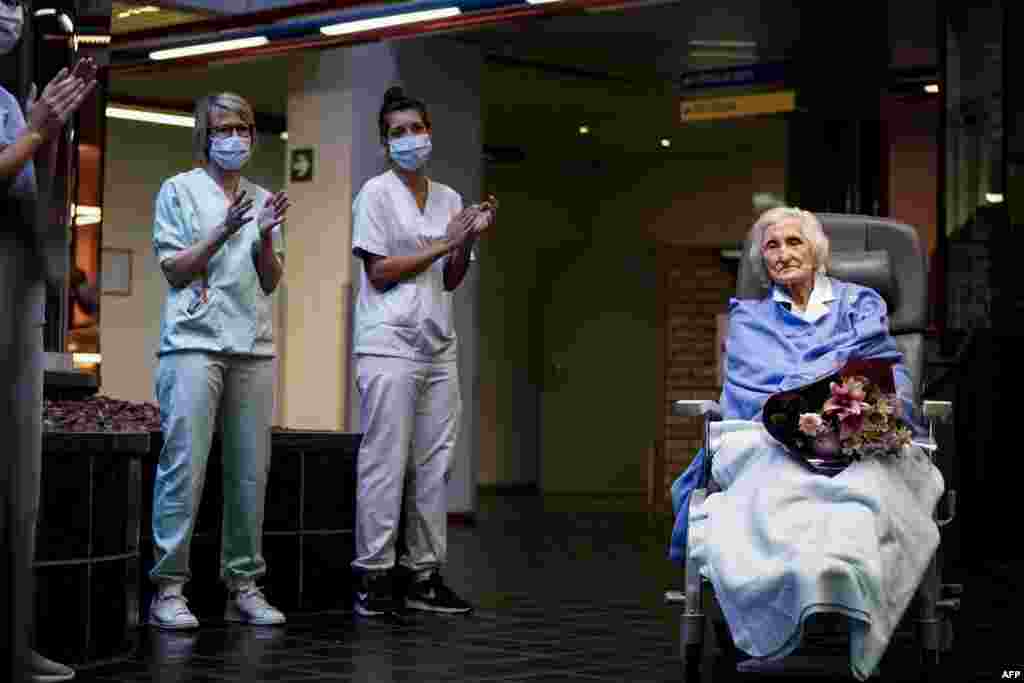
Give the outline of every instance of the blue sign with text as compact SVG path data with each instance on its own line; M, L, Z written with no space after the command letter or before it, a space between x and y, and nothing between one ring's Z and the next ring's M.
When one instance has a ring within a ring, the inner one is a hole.
M684 90L698 90L721 87L754 85L780 82L785 80L787 62L765 62L733 67L729 67L687 72L680 77L680 87Z

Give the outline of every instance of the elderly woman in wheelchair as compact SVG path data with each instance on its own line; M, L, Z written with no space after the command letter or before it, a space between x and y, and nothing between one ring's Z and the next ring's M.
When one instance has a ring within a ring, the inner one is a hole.
M669 557L687 564L687 614L699 616L698 623L684 624L683 645L703 643L699 575L711 584L736 647L750 656L749 662L773 662L791 653L801 642L809 617L828 612L848 617L850 641L850 672L861 681L874 673L896 627L927 571L940 541L933 513L945 486L942 476L920 445L905 445L896 457L855 459L837 474L823 475L808 467L768 433L761 414L767 400L779 392L798 389L836 372L852 359L891 360L894 385L905 418L918 441L927 441L912 402L913 385L897 343L890 334L886 302L874 289L829 277L830 244L817 217L807 211L779 206L764 213L753 226L747 241L747 265L761 272L771 292L764 300L731 300L721 407L709 402L688 402L691 416L720 410L721 420L707 419L705 446L671 489L677 517Z

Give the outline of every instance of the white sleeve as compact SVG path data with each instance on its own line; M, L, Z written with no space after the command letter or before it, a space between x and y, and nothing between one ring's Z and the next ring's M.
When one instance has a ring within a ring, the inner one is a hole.
M362 253L368 253L386 257L392 255L393 249L389 227L391 222L378 192L368 192L365 188L356 195L353 205L353 225L352 252L358 256Z

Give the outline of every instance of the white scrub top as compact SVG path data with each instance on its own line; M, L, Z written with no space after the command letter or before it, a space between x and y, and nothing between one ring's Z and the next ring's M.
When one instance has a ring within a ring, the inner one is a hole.
M440 258L419 275L397 283L385 291L379 291L370 283L364 262L361 261L359 291L355 310L353 354L358 355L394 356L420 361L452 361L456 359L456 335L453 316L454 292L445 290L443 280L445 258ZM363 252L385 257L413 255L446 236L448 223L463 207L462 197L449 186L428 180L428 193L425 209L421 212L411 191L393 170L367 180L353 201L353 252L358 256Z
M254 203L246 216L253 218L222 245L210 261L206 277L197 279L181 288L170 287L165 304L157 355L180 351L201 351L267 357L274 355L271 297L263 291L252 255L252 244L260 240L257 216L272 194L242 177L239 188ZM225 219L230 202L226 194L204 169L194 169L169 178L164 182L156 198L154 229L154 247L158 263L209 236ZM272 232L275 254L283 255L283 236L279 225Z

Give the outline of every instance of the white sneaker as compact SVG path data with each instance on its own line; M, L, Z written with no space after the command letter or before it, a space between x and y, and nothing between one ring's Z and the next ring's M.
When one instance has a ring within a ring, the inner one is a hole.
M262 592L255 584L251 584L231 593L226 606L224 619L228 622L240 623L263 626L284 624L286 620L284 614L269 604Z
M32 649L30 652L31 664L31 680L35 683L59 683L71 680L76 676L74 670L63 664L48 659Z
M186 600L183 595L175 593L159 593L153 597L149 612L149 625L168 630L185 630L198 628L199 622L189 609Z

